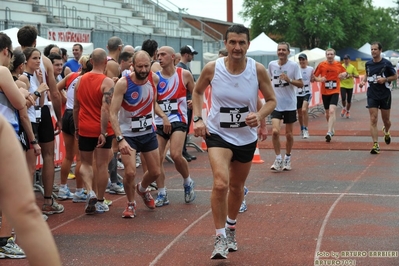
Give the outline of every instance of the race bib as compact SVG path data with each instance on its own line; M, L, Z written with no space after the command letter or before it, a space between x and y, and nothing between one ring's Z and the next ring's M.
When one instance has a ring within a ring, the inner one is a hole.
M178 110L177 99L168 99L166 100L161 100L157 101L159 105L163 112L167 115L173 114L177 114L178 112Z
M325 88L328 89L333 89L337 88L337 82L335 81L326 81L325 84Z
M220 127L225 128L238 128L247 126L245 122L245 118L247 117L249 113L249 109L247 105L246 107L239 108L221 107L220 110Z
M41 121L41 106L35 106L35 111L36 123L40 123Z
M149 130L151 130L152 126L152 116L150 113L149 115L140 117L134 117L132 118L131 127L132 132L143 132Z

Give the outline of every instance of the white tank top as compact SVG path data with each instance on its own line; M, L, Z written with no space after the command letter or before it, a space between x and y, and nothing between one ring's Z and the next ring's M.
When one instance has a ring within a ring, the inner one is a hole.
M76 77L69 85L66 92L67 101L66 102L66 109L73 109L74 103L74 91L77 83L81 76L80 75Z
M47 77L47 75L45 67L43 61L43 55L41 55L40 60L40 69L42 73L43 83L47 84L48 85L46 77ZM48 100L47 92L45 92L43 96L44 98L44 105L51 105ZM38 77L37 79L36 70L34 73L35 80L39 81ZM37 103L36 103L39 107L39 100L41 99L37 99Z
M251 112L257 112L257 101L259 85L256 70L256 62L251 58L247 58L246 68L243 72L237 75L230 74L226 68L224 58L220 58L216 60L214 77L211 82L212 89L211 92L212 105L207 120L207 126L210 132L218 135L225 141L237 146L242 146L252 143L257 140L257 128L251 128L245 124L245 118Z
M28 90L30 94L32 94L36 91L39 86L39 82L37 78L33 75L26 72L22 73L29 79L30 85L29 89ZM35 106L31 105L27 110L28 115L30 122L35 123L37 122L36 117L36 113Z

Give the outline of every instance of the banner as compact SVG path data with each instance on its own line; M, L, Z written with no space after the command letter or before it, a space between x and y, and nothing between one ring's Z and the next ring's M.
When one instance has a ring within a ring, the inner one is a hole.
M90 43L91 41L91 31L89 30L82 30L63 28L51 28L53 29L49 29L47 35L47 39L54 41L70 42L79 43Z

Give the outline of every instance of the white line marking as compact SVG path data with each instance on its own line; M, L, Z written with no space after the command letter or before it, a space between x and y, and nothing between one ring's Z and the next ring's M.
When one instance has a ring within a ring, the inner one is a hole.
M323 239L324 232L329 219L334 209L339 202L344 196L349 194L348 192L355 184L358 180L360 180L365 173L374 163L377 159L377 156L360 174L345 190L345 191L341 193L331 206L324 219L318 235L315 253L314 261L319 260L319 256L317 255L320 251L321 244Z
M201 220L209 214L211 213L211 209L208 211L195 221L182 231L177 237L173 239L173 241L166 246L157 256L149 265L152 266L156 264L161 258L176 242L185 234L195 225Z

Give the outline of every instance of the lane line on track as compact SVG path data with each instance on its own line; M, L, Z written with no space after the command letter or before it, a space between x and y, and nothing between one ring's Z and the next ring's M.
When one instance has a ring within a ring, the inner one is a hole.
M359 174L345 190L345 191L341 193L331 206L326 215L324 219L318 235L314 259L314 261L319 260L319 256L318 255L320 251L320 248L322 243L325 230L330 217L335 208L343 197L347 195L349 195L349 193L348 193L356 183L358 181L363 177L368 169L375 163L378 158L379 157L375 157L375 159L371 161L371 163Z
M200 217L183 230L180 234L169 243L157 256L149 265L152 266L156 264L162 257L176 242L180 240L181 237L185 234L194 226L200 221L204 218L211 213L211 209L205 213Z

